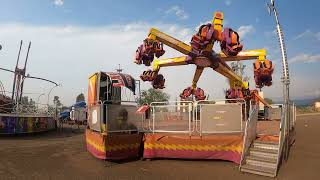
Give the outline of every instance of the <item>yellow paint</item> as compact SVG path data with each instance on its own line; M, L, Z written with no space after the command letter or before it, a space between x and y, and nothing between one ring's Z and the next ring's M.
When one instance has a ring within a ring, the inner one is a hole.
M144 146L145 149L156 149L175 150L182 150L201 151L231 151L241 153L242 151L242 146L240 145L220 146L222 145L191 145L175 144L171 144L153 143L145 143Z
M101 130L102 132L106 132L106 124L102 123Z
M224 14L222 12L215 12L214 15L214 19L213 17L212 24L214 25L214 29L218 31L219 33L218 40L222 41L220 40L222 39L221 35L223 27L223 22ZM221 17L217 17L217 15L218 13L221 14Z
M249 89L249 82L243 82L243 88L245 89Z
M157 59L153 61L153 71L159 71L160 67L174 66L187 64L186 61L187 57L186 56L182 56L180 57L171 58L161 59Z
M166 34L154 28L151 28L149 32L149 36L148 36L150 39L157 40L180 52L187 55L191 52L191 48L192 49L190 45L186 44L185 43Z
M130 149L136 149L140 147L140 143L135 143L133 144L122 144L109 146L108 144L106 147L106 151L116 151Z
M91 140L92 139L87 138L86 141L86 142L92 146L97 150L103 152L110 151L108 152L112 151L116 151L128 149L136 149L140 147L140 143L129 144L125 144L113 145L112 146L108 145L102 145L98 144Z
M265 60L266 58L267 53L265 49L256 49L254 50L244 50L240 52L239 52L237 56L227 56L222 52L219 53L221 60L226 61L234 61L249 60L253 60L257 59L261 60Z
M92 139L86 138L86 142L92 146L97 150L102 152L106 152L106 147L103 145L98 144L91 140Z
M31 117L27 117L27 131L29 132L33 132L33 118Z
M89 83L88 96L88 103L89 105L95 102L96 100L97 102L97 96L96 87L98 75L98 73L93 74L89 79Z

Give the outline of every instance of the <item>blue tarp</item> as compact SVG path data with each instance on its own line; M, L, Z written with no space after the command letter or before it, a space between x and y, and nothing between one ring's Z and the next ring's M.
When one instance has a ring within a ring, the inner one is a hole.
M86 102L85 101L81 101L79 102L78 102L72 105L72 107L79 108L80 107L84 107L85 109L86 105Z
M70 117L70 111L63 111L65 112L61 112L59 115L61 119L66 119L64 118Z

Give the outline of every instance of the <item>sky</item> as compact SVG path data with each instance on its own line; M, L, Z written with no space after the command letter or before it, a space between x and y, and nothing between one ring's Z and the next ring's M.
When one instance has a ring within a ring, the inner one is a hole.
M0 67L14 69L18 51L20 40L25 40L21 56L21 61L25 58L28 42L32 41L27 70L30 75L47 78L63 85L53 90L49 98L50 104L54 95L58 95L64 105L72 104L79 93L87 94L88 77L96 71L115 71L119 63L125 72L136 78L148 67L132 63L136 49L146 37L149 29L154 27L187 43L200 25L211 20L215 11L224 11L224 26L229 27L239 32L241 41L246 49L256 49L265 48L268 53L267 58L273 61L276 67L273 77L273 86L263 88L265 96L274 99L280 99L282 95L281 75L282 71L281 56L275 29L274 17L269 15L264 0L204 0L200 3L190 0L151 1L141 0L134 1L124 0L119 1L97 0L0 0L0 43L2 47L0 54ZM289 65L290 81L290 94L293 99L311 98L320 96L320 70L320 22L315 12L320 5L320 1L310 0L302 3L298 0L276 0L276 5L278 9L281 23L285 37ZM194 64L180 67L162 68L160 72L166 77L166 87L164 91L169 93L174 100L184 88L190 86L195 68ZM210 69L206 69L197 85L208 93L212 99L223 98L223 89L228 88L227 79ZM42 81L27 79L25 83L25 94L42 103L48 103L48 94L53 85ZM6 91L11 92L13 78L12 74L0 70L0 81L4 84ZM246 75L250 77L251 88L254 88L252 61L246 61ZM166 53L163 58L178 56L182 54L165 46ZM146 89L151 87L150 83L142 82L142 89ZM218 45L215 50L219 51Z

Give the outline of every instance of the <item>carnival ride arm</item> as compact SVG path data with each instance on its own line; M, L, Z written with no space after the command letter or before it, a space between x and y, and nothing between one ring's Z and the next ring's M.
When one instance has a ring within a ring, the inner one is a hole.
M271 106L265 99L260 96L259 95L257 90L252 90L251 93L252 98L256 99L257 101L262 103L266 106L270 108L271 108Z

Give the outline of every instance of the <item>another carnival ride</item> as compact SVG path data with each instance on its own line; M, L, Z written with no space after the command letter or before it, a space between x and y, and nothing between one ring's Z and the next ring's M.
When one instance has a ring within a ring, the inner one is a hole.
M10 98L6 93L4 87L1 88L0 95L0 134L12 134L31 133L56 129L56 120L54 119L55 109L48 106L48 105L36 103L29 104L28 102L23 102L23 94L24 82L27 78L40 80L52 83L55 87L59 85L58 84L50 80L44 78L32 76L26 73L27 64L29 56L29 52L31 47L31 42L29 43L23 69L19 67L19 62L21 50L23 43L21 40L15 68L14 70L7 69L0 66L0 70L12 73L14 74L13 86Z

